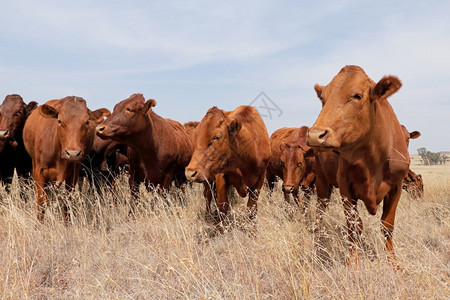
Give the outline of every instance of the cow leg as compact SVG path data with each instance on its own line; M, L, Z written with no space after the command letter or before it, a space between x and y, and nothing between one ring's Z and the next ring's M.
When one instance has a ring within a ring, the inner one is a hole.
M323 176L317 176L316 184L317 194L317 199L316 216L315 221L313 226L313 230L316 235L320 236L320 232L323 228L322 224L323 220L323 216L329 203L330 203L330 198L333 186L328 183Z
M259 178L254 186L250 189L249 196L247 204L247 208L249 211L249 216L251 220L255 220L257 213L257 203L259 196L260 191L264 183L265 176L263 173Z
M395 255L393 243L393 235L395 219L396 210L401 194L401 183L400 183L390 191L384 199L383 208L383 213L381 219L381 229L386 239L386 249L390 257L390 259L394 266L394 268L398 268L395 262Z
M203 184L204 188L203 193L204 196L206 201L205 220L209 220L208 219L211 215L211 202L213 195L213 194L215 191L215 186L214 182L210 183L206 182L204 183Z
M355 264L356 266L359 262L357 250L357 243L359 242L360 236L362 232L362 221L359 216L357 209L357 200L353 199L349 199L348 197L344 197L343 200L344 212L346 220L348 232L349 246L350 257L347 260L347 264L350 265Z
M217 208L218 212L217 221L216 221L218 225L222 225L224 219L228 212L229 208L229 204L227 195L228 185L224 174L219 174L215 176L216 183L217 199L216 197L217 204Z
M34 170L33 175L35 182L36 203L37 211L37 218L39 222L43 223L44 221L45 209L49 202L49 199L46 191L45 190L46 182L45 177L39 172L35 171Z
M68 202L73 203L73 196L74 198L73 192L75 188L78 178L79 169L75 166L74 169L66 179L65 182L65 186L67 193L68 191L68 195L67 199L63 199L62 204L63 211L64 217L64 222L66 226L70 224L70 220L69 207Z

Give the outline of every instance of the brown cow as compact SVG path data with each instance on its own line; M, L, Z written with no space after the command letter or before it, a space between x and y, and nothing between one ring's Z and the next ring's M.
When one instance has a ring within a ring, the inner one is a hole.
M44 188L50 183L55 183L59 187L65 180L65 186L69 191L73 189L78 180L80 164L91 149L95 133L95 123L107 113L107 109L99 109L93 112L88 109L85 100L79 97L71 96L62 99L51 100L40 106L32 112L25 124L23 134L25 146L32 160L33 170L33 177L35 181L36 199L38 211L38 220L43 222L45 206L48 202L48 196ZM69 221L68 217L67 204L63 204L65 222Z
M15 167L19 177L28 177L31 172L31 159L25 149L23 141L23 129L25 122L32 111L36 108L37 103L32 100L29 104L25 104L21 96L15 94L6 96L6 97L0 107L0 179L6 183L11 183Z
M114 184L114 180L124 169L128 163L127 150L127 146L123 145L111 140L104 140L97 136L95 136L92 149L88 156L83 162L80 171L80 179L85 178L91 183L100 194L102 190L101 187L106 184L111 188Z
M250 106L241 106L233 111L224 111L214 107L208 111L197 127L196 132L194 153L190 162L186 169L186 177L190 180L196 182L216 182L218 215L217 224L221 223L229 208L227 193L229 187L234 186L241 197L245 197L249 191L249 197L247 205L252 219L256 216L259 192L264 182L267 165L270 158L270 146L269 137L263 121L255 108Z
M422 175L414 173L410 168L408 172L407 176L404 178L402 188L407 192L413 197L422 199L424 195L424 187Z
M362 223L357 211L357 200L362 199L370 214L375 215L379 205L383 200L382 231L386 238L386 248L391 257L395 257L392 238L393 234L396 208L401 194L402 182L408 171L410 161L406 142L403 136L402 129L392 108L386 99L401 87L401 81L395 76L385 76L377 83L371 80L359 66L346 66L339 72L327 86L314 85L317 95L322 102L323 107L316 121L308 133L308 145L318 150L331 150L338 153L338 163L337 182L343 199L350 243L350 254L349 263L358 261L356 244L362 230Z
M423 180L421 174L415 174L410 168L406 177L404 178L402 188L409 193L412 197L423 198L424 192ZM415 139L421 136L421 133L418 131L409 132L405 126L401 125L404 137L409 148L409 139Z
M313 170L314 166L314 154L311 148L306 145L306 140L308 127L304 126L299 128L281 128L275 131L270 137L271 155L267 169L266 176L270 188L273 189L275 178L277 176L283 180L283 191L287 202L291 193L294 197L294 201L298 204L303 201L299 192L299 185L302 185L302 189L307 193L312 187L315 179L315 175Z
M146 101L142 94L134 94L115 105L113 113L104 122L97 126L96 132L98 136L104 139L110 139L129 146L130 177L129 181L133 196L136 200L139 184L144 181L148 187L155 187L160 186L162 190L167 190L172 180L176 179L178 184L185 182L184 169L188 164L192 154L192 145L191 140L183 126L179 123L170 119L165 119L156 114L152 109L157 103L152 99Z

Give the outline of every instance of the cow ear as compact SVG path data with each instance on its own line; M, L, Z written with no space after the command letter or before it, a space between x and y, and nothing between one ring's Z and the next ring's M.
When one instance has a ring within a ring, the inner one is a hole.
M34 101L31 101L25 108L25 115L30 115L33 110L38 106L38 103Z
M58 110L57 110L53 107L49 105L45 104L44 103L41 107L40 111L43 116L47 118L58 118L58 114L59 114Z
M156 100L152 99L150 99L146 101L144 105L143 112L146 113L153 107L156 106L157 103Z
M236 120L233 120L228 127L228 131L230 135L230 137L234 138L240 130L242 126L242 124Z
M414 132L410 132L410 139L415 139L421 136L421 133L418 131L412 131Z
M399 90L402 85L401 81L395 76L385 76L379 81L371 91L371 100L377 100L377 99L385 97L386 98L390 96Z
M105 116L106 117L107 117L111 115L111 113L108 109L104 108L100 108L92 112L90 112L90 119L94 121L95 123L99 123L103 121Z
M314 87L315 90L318 98L322 101L323 101L322 96L323 86L319 85L320 84L315 84Z

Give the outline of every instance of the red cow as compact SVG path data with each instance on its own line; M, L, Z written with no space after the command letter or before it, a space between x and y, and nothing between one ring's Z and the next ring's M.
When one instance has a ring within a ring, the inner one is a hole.
M419 198L423 198L424 192L423 180L421 174L415 174L410 168L406 177L404 178L402 188L410 194L411 196ZM409 147L409 139L415 139L421 136L421 133L418 131L409 132L404 125L401 125L404 137Z
M234 186L241 197L245 197L250 191L247 206L250 210L250 217L254 218L256 215L259 192L264 182L267 165L270 158L270 145L268 134L263 121L255 108L250 106L241 106L233 111L224 111L214 107L208 111L195 130L195 144L193 156L189 164L186 168L186 177L190 180L196 182L216 182L218 215L218 223L220 224L229 209L227 194L229 187Z
M35 181L36 199L38 210L38 220L43 222L45 210L45 206L48 202L48 195L44 189L50 182L60 186L64 180L67 190L72 190L78 181L80 164L91 149L95 133L95 123L107 113L107 109L100 109L93 112L88 109L85 100L79 97L71 96L61 99L48 101L32 112L25 124L23 134L25 147L32 159L33 171L33 177ZM69 221L68 217L67 205L63 203L65 222Z
M272 190L276 176L283 179L283 190L286 200L289 201L289 195L292 194L297 204L303 201L299 193L299 185L303 185L301 188L307 192L312 188L315 178L314 169L314 154L311 148L306 145L306 140L308 127L304 126L299 128L281 128L275 131L270 137L271 155L267 169L266 176L270 187Z
M400 80L394 76L383 77L378 83L373 82L359 66L346 66L339 72L327 86L314 85L316 92L323 105L322 109L316 121L308 133L308 144L318 150L331 150L338 153L337 183L343 196L344 208L350 240L350 257L348 262L358 262L356 243L362 230L362 223L357 211L357 199L362 200L370 214L375 215L379 205L383 200L382 231L386 238L386 249L394 258L393 235L396 208L401 194L402 182L408 171L410 162L407 146L401 127L394 112L386 98L395 93L401 86Z
M0 108L0 179L7 183L11 183L15 168L19 176L24 177L28 176L31 171L31 159L25 149L23 141L23 129L25 122L32 111L36 108L37 103L32 100L29 104L25 104L21 96L15 94L6 96Z
M192 144L190 138L181 124L171 119L165 119L156 114L152 109L157 103L152 99L146 101L142 94L134 94L115 105L113 113L104 122L97 126L97 135L104 139L111 139L119 143L129 146L130 177L129 181L133 197L136 198L139 184L145 181L146 185L155 187L159 185L164 190L168 189L172 180L176 179L178 183L185 182L184 169L188 164L192 154Z

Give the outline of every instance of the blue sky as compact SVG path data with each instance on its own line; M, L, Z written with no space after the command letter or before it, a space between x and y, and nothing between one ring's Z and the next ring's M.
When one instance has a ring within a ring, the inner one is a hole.
M321 108L313 88L315 83L326 84L347 64L360 65L375 82L389 74L396 75L403 81L403 88L389 99L399 119L410 131L419 130L423 135L410 143L410 152L415 153L417 148L424 147L432 151L450 150L450 24L448 20L450 1L173 1L96 1L0 0L0 98L12 93L20 93L26 102L33 100L43 103L48 100L73 95L84 97L91 109L106 107L112 110L115 103L126 98L133 93L143 93L145 98L155 98L158 103L154 109L158 114L183 122L201 119L207 110L214 105L229 111L240 105L251 103L263 90L282 111L282 115L263 118L270 133L283 126L294 127L313 124Z

